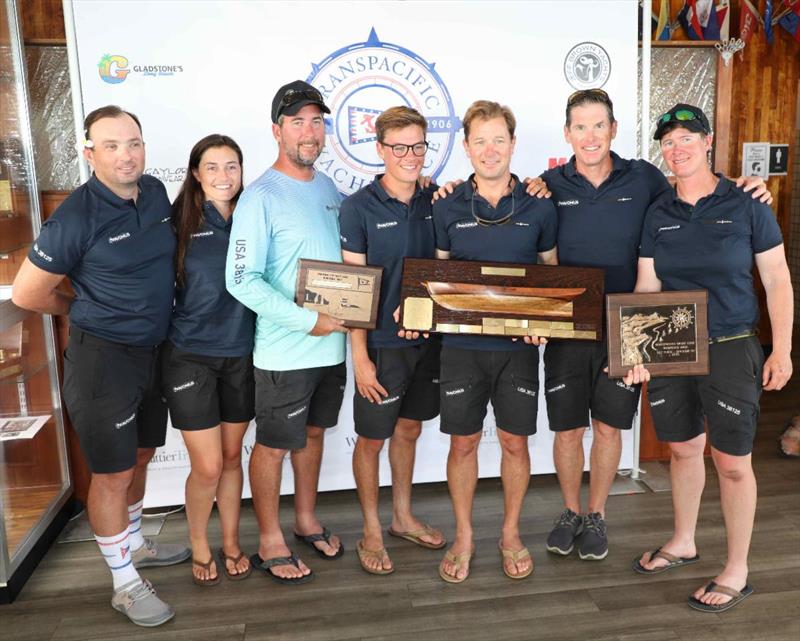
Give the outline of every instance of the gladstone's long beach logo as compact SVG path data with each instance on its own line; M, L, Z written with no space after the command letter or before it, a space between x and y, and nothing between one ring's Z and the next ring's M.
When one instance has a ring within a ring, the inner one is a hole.
M570 85L577 90L602 87L607 81L611 72L611 63L609 55L600 45L592 42L583 42L572 47L565 58L564 67L564 74Z
M165 76L172 76L183 72L183 65L173 64L152 64L142 65L136 64L130 67L128 58L124 56L116 54L104 54L101 58L98 64L98 72L101 79L105 82L111 84L118 84L124 81L130 73L146 76L154 77Z
M432 64L407 49L397 45L380 41L373 27L366 42L345 46L316 64L312 64L312 72L306 80L320 90L332 114L326 120L326 146L317 163L317 168L333 179L340 193L348 196L369 183L375 174L381 173L383 164L376 150L375 120L386 109L393 106L404 105L414 108L426 117L428 124L427 138L429 145L423 170L424 174L437 177L451 154L456 134L461 127L461 121L455 114L449 92Z

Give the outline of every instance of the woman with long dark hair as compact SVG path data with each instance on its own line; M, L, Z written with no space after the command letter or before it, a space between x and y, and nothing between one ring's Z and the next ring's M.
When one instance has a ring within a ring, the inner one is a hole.
M208 540L208 524L215 497L221 522L222 544L218 556L227 577L233 580L246 579L251 570L248 558L239 547L239 517L243 478L241 461L242 441L248 425L255 413L252 356L255 317L253 313L228 294L225 285L225 264L234 207L242 191L242 152L236 142L227 136L212 134L199 141L191 150L186 178L173 207L173 221L178 239L176 255L176 300L163 359L164 392L168 402L172 424L181 431L190 457L191 470L186 482L186 507L193 558L193 581L203 586L219 584L220 576Z

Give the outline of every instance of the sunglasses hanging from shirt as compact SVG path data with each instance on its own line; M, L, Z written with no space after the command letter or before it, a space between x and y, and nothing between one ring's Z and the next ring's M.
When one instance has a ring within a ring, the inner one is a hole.
M498 219L485 219L481 217L476 213L475 204L475 195L477 192L477 186L473 180L473 189L470 203L471 209L471 214L474 219L479 225L490 226L504 225L511 220L515 213L515 197L512 176L509 180L508 187L510 189L511 201L511 209L510 213L503 217Z

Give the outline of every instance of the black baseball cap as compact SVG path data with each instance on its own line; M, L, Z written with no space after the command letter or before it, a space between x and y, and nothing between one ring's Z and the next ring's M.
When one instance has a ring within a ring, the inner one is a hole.
M688 104L678 103L658 119L658 123L654 135L654 140L660 140L665 134L669 130L673 128L675 123L679 126L693 132L700 133L707 135L711 130L709 122L703 111L699 108Z
M294 115L305 106L311 104L315 104L319 106L324 113L330 113L330 109L324 104L324 100L322 94L314 87L308 83L301 80L296 80L282 86L276 93L272 102L271 117L273 123L277 123L279 116L284 115Z

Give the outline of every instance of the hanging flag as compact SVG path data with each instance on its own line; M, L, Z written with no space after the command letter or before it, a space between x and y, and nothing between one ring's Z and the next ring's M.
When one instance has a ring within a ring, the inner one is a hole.
M772 13L773 15L772 6L772 0L766 0L766 5L764 17L763 22L766 39L769 44L773 43L774 38L772 26Z
M729 34L730 10L730 4L729 0L720 0L716 8L716 16L719 27L720 36L719 37L720 40L729 40Z
M756 8L752 5L751 0L742 0L742 5L740 17L740 39L746 44L749 42L755 32L757 32L761 19L760 15Z
M697 14L696 0L685 0L684 5L678 14L678 20L689 38L692 40L703 40L703 30Z
M720 26L718 19L718 15L716 7L712 7L708 15L706 23L703 27L703 36L704 40L722 40Z
M661 41L670 40L671 35L670 26L670 19L669 12L670 4L669 0L660 0L660 4L657 24L655 32L655 39Z
M778 23L796 40L800 43L800 0L793 1L795 2L790 2L785 13L779 18Z

